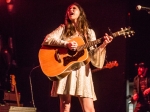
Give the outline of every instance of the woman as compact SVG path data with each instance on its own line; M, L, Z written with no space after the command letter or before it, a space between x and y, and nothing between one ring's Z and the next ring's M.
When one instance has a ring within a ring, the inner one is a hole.
M93 83L91 71L89 64L85 64L81 62L81 63L76 64L76 69L72 70L71 74L58 81L53 81L53 86L51 92L51 96L55 96L59 95L60 99L60 112L68 112L70 111L71 103L71 96L75 96L78 97L82 107L83 112L95 112L93 101L97 100L96 99L96 95L95 95ZM60 25L59 27L52 32L47 35L44 40L42 44L42 45L57 46L65 47L75 52L79 44L75 41L68 42L68 40L74 38L74 37L78 37L82 38L85 42L86 43L90 41L96 40L96 36L94 31L93 30L89 28L85 13L81 6L76 3L72 3L67 9L65 19L65 23ZM89 54L91 61L92 64L96 67L100 68L102 67L104 63L106 50L105 49L106 45L111 42L113 38L107 34L105 34L103 43L98 47L96 45L89 48Z

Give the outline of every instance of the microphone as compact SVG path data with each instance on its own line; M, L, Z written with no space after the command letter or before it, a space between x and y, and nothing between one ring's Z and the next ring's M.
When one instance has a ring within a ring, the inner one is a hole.
M140 5L137 5L136 9L139 11L141 10L145 10L149 12L150 11L150 7L144 7Z

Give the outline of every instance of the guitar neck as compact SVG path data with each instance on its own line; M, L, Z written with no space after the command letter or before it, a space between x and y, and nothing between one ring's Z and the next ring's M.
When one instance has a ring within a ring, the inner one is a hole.
M100 43L102 43L102 38L100 38L94 41L91 41L83 45L79 46L78 46L77 50L80 51L84 49L88 49L86 48L96 45Z
M15 91L17 103L18 107L20 107L19 98L17 88L15 84Z
M93 69L92 72L93 73L97 72L98 71L104 69L102 68L95 68L97 69Z
M83 45L79 46L78 45L77 51L82 51L80 50L87 49L89 47L99 44L103 42L103 37L100 38L93 41L91 41ZM119 32L112 33L112 37L114 38L118 36L122 35L122 32L118 31Z
M92 73L94 73L107 68L107 67L104 66L103 68L97 68L92 70Z

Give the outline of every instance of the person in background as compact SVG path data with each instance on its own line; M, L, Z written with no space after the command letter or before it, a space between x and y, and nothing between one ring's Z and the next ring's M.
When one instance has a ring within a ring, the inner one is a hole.
M60 112L70 112L71 104L71 97L74 96L78 97L81 105L82 107L83 112L95 112L94 103L92 102L97 99L95 94L92 77L91 69L88 62L88 64L85 64L82 62L74 64L75 69L72 69L71 73L65 77L60 80L56 81L53 81L53 87L52 85L51 96L56 98L59 94L60 100ZM87 20L86 15L82 7L77 3L72 3L67 9L65 17L65 21L64 24L62 24L56 29L50 33L46 35L46 36L42 44L42 46L57 46L66 48L70 50L71 51L77 51L78 43L78 42L73 40L69 41L70 40L74 38L79 37L83 39L85 43L96 40L96 36L94 30L90 28ZM112 36L110 36L106 33L103 38L104 38L103 41L100 46L94 45L93 46L88 48L89 55L92 65L93 65L98 68L102 68L105 60L106 48L107 45L113 40Z
M131 98L131 102L134 103L136 103L135 107L134 112L150 112L150 77L148 75L148 68L144 62L140 62L142 63L137 64L137 74L138 72L137 76L134 77L133 95Z

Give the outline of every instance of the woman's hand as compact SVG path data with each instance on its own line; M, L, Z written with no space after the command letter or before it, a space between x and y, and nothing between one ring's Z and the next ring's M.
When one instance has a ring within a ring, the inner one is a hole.
M70 42L68 42L67 45L68 48L73 51L77 51L76 50L78 46L78 43L74 41Z
M113 37L108 35L106 32L104 38L103 36L104 41L103 42L100 46L99 48L105 48L109 42L110 43L113 39Z
M108 35L109 34L105 33L104 40L103 44L106 45L112 41L113 39L113 37Z

